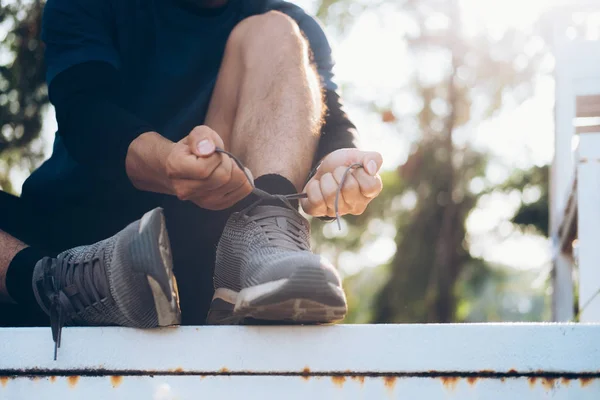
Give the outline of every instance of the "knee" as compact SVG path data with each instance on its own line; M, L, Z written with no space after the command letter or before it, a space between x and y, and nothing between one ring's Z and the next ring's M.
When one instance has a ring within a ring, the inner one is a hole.
M269 62L278 61L290 61L297 62L303 58L308 59L308 44L296 22L285 14L275 11L271 11L264 14L253 16L245 19L235 27L229 39L228 46L233 46L241 51L244 60L250 64L260 60Z

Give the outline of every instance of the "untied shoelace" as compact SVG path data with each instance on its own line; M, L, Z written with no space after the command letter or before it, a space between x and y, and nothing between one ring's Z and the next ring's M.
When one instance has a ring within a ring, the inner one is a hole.
M253 187L252 193L259 198L258 203L266 199L279 199L291 207L290 200L297 200L309 197L306 193L300 193L284 195L271 194L256 187L253 180L249 175L242 162L233 154L219 147L215 147L215 151L229 156L244 173L248 181ZM339 229L341 230L341 226L339 210L339 201L342 189L349 173L354 169L364 167L362 163L354 163L347 167L337 188L334 204L335 218ZM310 173L308 181L314 176L319 165Z
M51 326L55 345L54 352L54 360L56 360L58 348L60 348L62 328L66 320L61 302L68 303L65 295L62 290L58 290L60 283L51 278L47 278L46 284L54 288L54 295L51 300ZM278 199L292 208L290 201L309 197L306 193L300 193L285 195L272 194L260 189L256 187L253 180L247 172L242 162L233 154L221 148L216 147L215 151L226 155L233 159L236 164L242 171L253 188L252 193L259 198L253 206L267 199ZM341 225L339 211L339 201L342 189L349 173L354 169L363 167L363 163L354 163L347 167L337 188L334 205L335 217L339 228L341 231ZM69 264L67 260L61 259L59 262L61 270ZM314 176L318 167L318 165L311 173L308 180Z

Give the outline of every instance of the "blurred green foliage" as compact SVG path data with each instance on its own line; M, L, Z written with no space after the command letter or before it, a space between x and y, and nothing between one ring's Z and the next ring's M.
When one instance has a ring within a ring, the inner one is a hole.
M27 170L31 170L42 161L44 147L39 139L43 114L48 101L44 75L43 46L40 40L41 17L44 2L40 0L0 0L0 26L8 31L5 37L0 44L0 102L0 189L10 192L14 191L9 178L10 170L16 167Z
M362 217L347 218L348 236L334 238L339 253L342 249L359 252L361 246L377 240L366 227L374 218L395 226L396 253L388 265L367 269L345 279L351 310L347 322L383 322L390 323L521 320L541 320L548 317L545 295L546 280L539 281L541 271L520 271L504 266L492 265L471 255L465 221L482 197L493 192L518 192L523 200L512 221L525 232L545 235L548 227L548 167L535 167L526 171L517 171L502 185L487 185L484 190L472 191L471 184L475 178L486 183L487 155L467 145L460 147L455 144L454 136L458 130L472 130L476 124L498 113L508 97L519 103L531 94L534 78L543 52L527 55L524 50L532 35L517 31L507 31L500 38L483 34L468 38L461 30L459 2L452 0L414 0L378 2L342 0L325 0L320 3L319 16L342 37L365 9L381 13L398 12L418 27L405 37L411 57L416 61L408 92L423 105L415 115L409 115L393 98L379 99L373 108L380 112L385 123L397 125L398 134L413 138L411 153L403 166L384 175L385 190ZM439 81L431 82L418 72L431 59L430 54L443 55L440 69L446 72ZM407 131L406 119L415 121L416 132ZM393 207L409 197L412 201L410 207ZM433 25L428 22L432 16L446 23ZM538 198L530 201L532 191L539 193ZM323 248L331 253L331 242ZM361 104L361 99L347 99ZM516 58L523 62L517 67Z

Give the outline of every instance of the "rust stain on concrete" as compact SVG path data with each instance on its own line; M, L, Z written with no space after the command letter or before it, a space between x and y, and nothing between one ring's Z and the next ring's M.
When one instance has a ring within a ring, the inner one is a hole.
M542 384L546 390L550 390L554 388L555 380L557 379L553 378L543 377L542 380Z
M536 385L537 379L537 377L533 376L529 377L528 378L530 388L532 388Z
M75 388L80 378L81 377L77 375L67 376L67 381L70 388Z
M585 387L591 384L593 379L589 377L583 378L584 377L580 378L581 387Z
M458 382L458 377L449 376L445 376L440 378L441 379L444 386L452 391L455 389Z
M116 388L122 384L123 380L123 376L119 376L115 375L110 377L110 380L113 388Z
M346 377L344 376L332 376L331 378L333 383L337 386L337 387L342 388L346 380Z
M310 380L310 369L307 365L302 371L302 379L306 381Z
M362 386L364 385L365 377L361 375L356 375L358 376L351 376L351 379L357 381Z
M386 376L382 379L384 379L384 383L387 388L391 391L393 391L394 388L396 383L397 377L393 376Z

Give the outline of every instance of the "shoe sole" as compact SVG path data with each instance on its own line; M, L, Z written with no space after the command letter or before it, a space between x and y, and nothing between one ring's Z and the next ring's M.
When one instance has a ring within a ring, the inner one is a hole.
M170 244L162 209L158 208L145 214L140 221L137 238L131 244L131 254L133 264L141 268L146 275L153 298L157 315L157 322L158 326L180 325L181 321L181 313L179 305L179 297L176 279L174 275Z
M270 282L244 289L239 292L222 288L216 290L207 320L208 324L218 325L255 324L274 322L293 324L311 324L332 323L342 320L347 312L346 298L343 289L337 284L328 282L323 271L315 268L303 268L296 272L289 278Z

